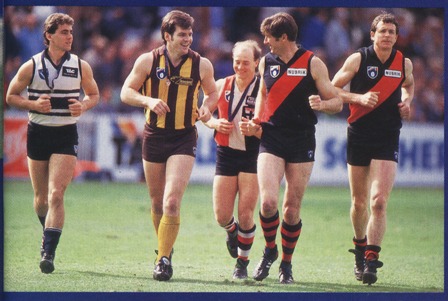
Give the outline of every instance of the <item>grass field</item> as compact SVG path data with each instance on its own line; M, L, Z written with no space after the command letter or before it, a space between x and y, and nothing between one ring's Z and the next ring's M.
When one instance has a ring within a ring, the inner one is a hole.
M42 229L32 207L32 191L30 182L5 181L4 189L4 291L9 292L232 292L363 292L371 293L382 292L439 293L444 291L444 198L443 189L416 188L394 189L388 208L388 228L382 247L381 258L385 266L379 270L377 283L369 287L356 281L352 273L353 255L347 251L351 247L352 232L349 217L349 190L344 188L310 187L305 195L302 213L303 229L293 259L293 271L296 283L288 286L280 285L277 277L278 261L273 265L270 276L260 283L252 280L236 281L231 278L235 261L228 254L224 243L225 233L215 222L212 209L210 185L190 185L184 198L181 213L181 228L176 244L173 258L174 276L168 283L158 282L151 278L157 242L150 218L149 202L144 184L73 183L65 194L66 222L57 252L55 263L56 269L53 274L45 275L39 271L39 251ZM250 276L261 255L264 244L257 217L257 233L250 257L249 272Z

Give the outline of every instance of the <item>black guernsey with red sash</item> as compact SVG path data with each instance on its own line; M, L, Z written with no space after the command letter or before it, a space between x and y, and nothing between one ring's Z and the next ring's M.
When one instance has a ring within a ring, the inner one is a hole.
M351 128L363 131L381 132L384 131L396 131L400 129L402 125L398 105L401 101L401 86L405 79L405 69L404 56L400 51L393 49L389 59L383 64L378 58L372 46L359 49L358 51L361 55L361 61L359 69L350 84L350 92L360 94L364 94L370 91L375 92L380 92L378 96L379 100L374 108L369 108L356 104L350 104L350 115L348 119Z
M296 52L290 61L286 63L280 60L277 56L270 53L265 56L265 68L263 76L267 89L267 99L262 120L265 123L278 127L301 131L315 131L315 125L317 122L317 118L310 106L308 96L317 94L317 88L311 74L310 65L311 60L314 54L312 52L300 47Z

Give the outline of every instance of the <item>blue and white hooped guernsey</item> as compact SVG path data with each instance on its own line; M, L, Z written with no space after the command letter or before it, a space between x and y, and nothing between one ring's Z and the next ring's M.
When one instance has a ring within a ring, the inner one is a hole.
M59 126L72 124L76 123L79 117L72 117L68 108L69 104L68 100L72 98L79 100L81 91L81 61L77 56L68 52L65 54L58 66L54 65L49 58L46 49L44 51L32 57L33 65L33 76L31 82L28 87L28 98L33 101L37 100L41 94L50 94L52 110L48 113L40 113L36 111L29 111L29 120L34 123L46 126Z

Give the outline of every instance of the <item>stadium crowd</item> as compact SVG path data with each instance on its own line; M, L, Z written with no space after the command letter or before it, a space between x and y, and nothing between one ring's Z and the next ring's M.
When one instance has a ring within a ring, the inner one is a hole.
M34 54L44 49L42 41L42 25L45 17L54 12L61 12L69 14L76 20L74 28L75 41L73 52L78 54L92 66L101 94L100 104L93 110L97 112L128 112L137 108L121 104L119 93L125 78L138 56L162 43L159 26L159 19L174 7L109 7L45 6L6 6L4 12L4 37L5 41L4 92L19 66ZM214 66L216 79L232 74L231 49L235 42L250 38L263 45L263 38L259 31L260 23L265 17L280 11L285 11L294 16L299 27L298 43L314 52L328 65L331 79L349 54L360 47L370 45L369 24L364 20L370 20L384 9L378 8L333 8L215 7L187 7L181 9L191 14L195 19L195 30L192 48L198 50L200 54L210 59ZM415 94L410 119L415 122L429 122L442 123L444 119L444 71L443 10L428 8L395 8L387 9L396 15L400 24L398 41L396 47L412 60L414 66ZM343 118L348 115L340 113L335 116ZM268 49L264 48L262 53L268 53ZM11 109L4 103L5 109Z

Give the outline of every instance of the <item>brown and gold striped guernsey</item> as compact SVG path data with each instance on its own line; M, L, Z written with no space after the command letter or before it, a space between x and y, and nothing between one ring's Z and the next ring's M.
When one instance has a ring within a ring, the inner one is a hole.
M178 66L174 67L167 56L166 46L162 46L152 51L154 58L153 65L150 74L147 79L143 84L141 91L143 95L161 99L167 103L171 111L163 116L159 116L148 109L145 109L146 121L152 129L164 129L179 130L193 127L197 119L198 97L198 92L201 84L199 67L200 61L200 55L191 49Z

